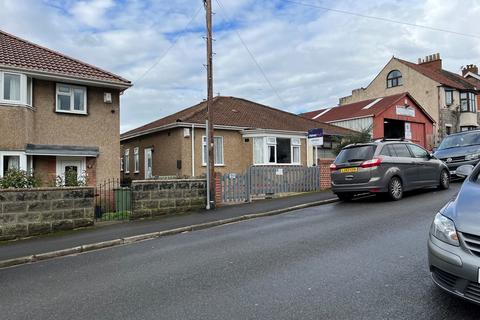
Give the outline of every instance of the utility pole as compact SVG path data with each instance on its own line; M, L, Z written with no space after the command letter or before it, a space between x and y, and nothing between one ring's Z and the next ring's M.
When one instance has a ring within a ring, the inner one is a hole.
M215 201L215 184L214 161L214 127L212 102L213 98L213 61L212 54L213 56L212 47L212 4L211 0L203 0L206 13L206 28L207 34L206 38L207 52L207 115L208 123L206 128L208 137L208 166L207 170L209 171L209 181L207 181L210 187L210 201L213 205L207 203L207 208L211 208L214 207Z

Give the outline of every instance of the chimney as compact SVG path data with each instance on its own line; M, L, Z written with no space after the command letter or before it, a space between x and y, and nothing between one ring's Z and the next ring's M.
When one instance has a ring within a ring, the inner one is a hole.
M464 76L469 72L473 73L478 75L478 67L475 65L473 63L462 68L462 75Z
M431 69L437 70L441 70L442 68L442 61L439 53L436 53L434 54L426 56L424 59L419 58L418 60L418 64Z

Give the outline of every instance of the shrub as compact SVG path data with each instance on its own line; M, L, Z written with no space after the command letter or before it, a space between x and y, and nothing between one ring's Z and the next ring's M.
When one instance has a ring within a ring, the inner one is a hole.
M67 170L65 173L65 177L57 176L57 186L73 187L84 186L86 185L85 180L85 174L84 174L79 178L76 170Z
M19 188L34 188L40 186L40 181L32 174L22 170L16 169L10 169L5 173L4 177L0 178L0 189Z
M333 150L336 155L346 146L350 144L359 143L366 143L371 141L371 127L362 130L343 137L341 139L337 139L338 144L335 145L334 150Z

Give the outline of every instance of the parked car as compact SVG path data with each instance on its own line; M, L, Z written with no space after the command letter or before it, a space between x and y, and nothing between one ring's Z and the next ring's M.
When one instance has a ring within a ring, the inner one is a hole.
M430 229L428 244L428 257L430 269L434 283L444 290L467 300L480 304L480 217L479 213L480 203L480 164L474 167L468 164L457 168L457 175L467 177L455 199L446 204L436 215Z
M475 165L480 162L480 130L474 130L448 135L442 142L433 155L446 163L452 175L453 175L458 167L462 165Z
M391 200L401 200L404 191L428 187L437 187L441 189L449 189L450 179L449 171L446 165L420 146L409 142L398 140L380 140L370 143L349 145L342 149L331 166L331 181L332 191L342 200L350 200L356 194L368 192L388 195Z

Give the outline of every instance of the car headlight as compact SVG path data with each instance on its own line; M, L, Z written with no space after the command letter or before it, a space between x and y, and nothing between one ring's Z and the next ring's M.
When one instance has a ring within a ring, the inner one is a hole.
M480 153L473 153L475 154L470 154L465 156L465 160L469 161L474 160L476 160L480 158Z
M452 220L444 216L440 213L437 213L431 227L430 233L435 237L440 240L447 243L455 246L459 246L458 236L456 230L454 223Z

